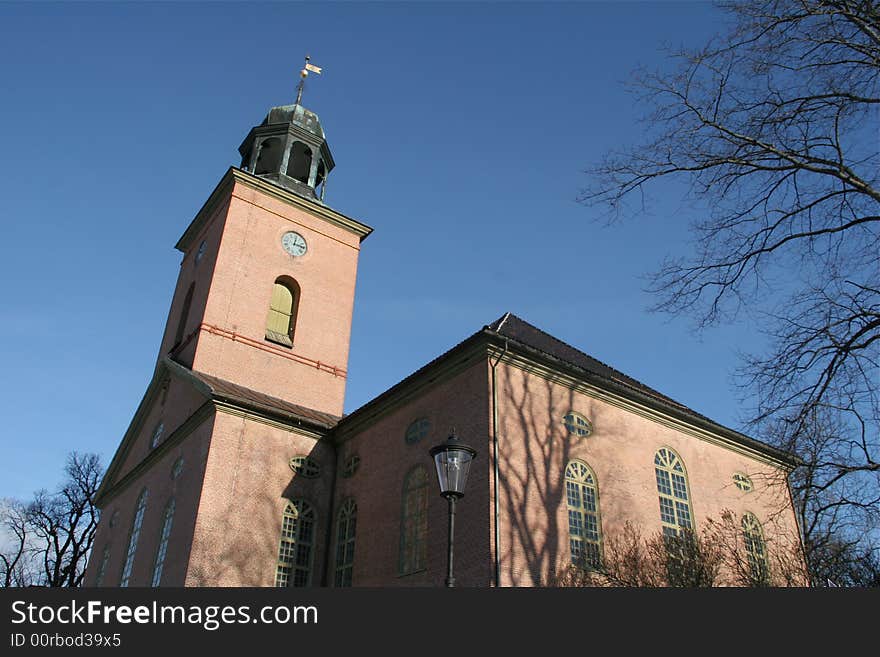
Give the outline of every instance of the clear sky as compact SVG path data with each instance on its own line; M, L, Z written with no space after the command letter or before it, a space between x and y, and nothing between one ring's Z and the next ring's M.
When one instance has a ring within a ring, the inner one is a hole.
M706 2L630 2L435 4L413 2L378 4L172 4L0 4L0 146L2 322L0 496L25 496L58 480L69 450L97 451L108 464L152 375L181 256L172 247L229 166L239 164L237 146L271 106L291 103L305 53L325 74L310 78L303 104L319 114L338 165L328 181L327 204L374 227L361 252L353 324L346 411L352 411L507 310L722 423L740 429L743 413L730 377L738 351L760 348L756 327L745 321L695 337L688 322L650 314L644 278L667 255L688 250L687 220L696 209L680 202L681 188L667 185L647 212L610 228L595 221L597 213L574 202L588 166L610 148L638 140L643 126L625 84L635 66L669 67L662 45L700 45L722 28L721 15Z

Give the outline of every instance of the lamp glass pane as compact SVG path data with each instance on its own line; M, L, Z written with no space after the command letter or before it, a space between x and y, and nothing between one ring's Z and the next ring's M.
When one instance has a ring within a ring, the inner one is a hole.
M468 452L457 448L438 452L434 457L441 494L452 493L463 496L470 466L473 456Z

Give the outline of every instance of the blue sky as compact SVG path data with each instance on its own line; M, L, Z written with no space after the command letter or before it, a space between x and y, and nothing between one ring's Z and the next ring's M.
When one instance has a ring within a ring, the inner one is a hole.
M66 453L73 449L99 452L108 463L151 377L181 257L172 247L237 154L237 146L270 106L291 103L305 52L325 73L309 80L303 104L319 113L337 164L327 186L327 204L376 228L361 250L346 410L353 410L507 310L724 424L738 428L744 413L730 379L738 350L760 349L757 327L744 320L695 337L688 321L650 314L644 278L666 255L688 253L687 221L700 209L681 202L682 187L665 185L652 205L611 228L595 220L598 213L575 202L586 168L610 148L638 141L643 127L625 84L635 66L669 67L662 45L700 45L722 28L722 16L707 2L585 3L192 4L0 4L1 145L3 303L0 330L5 374L0 381L3 457L0 461L0 496L25 496L58 480Z

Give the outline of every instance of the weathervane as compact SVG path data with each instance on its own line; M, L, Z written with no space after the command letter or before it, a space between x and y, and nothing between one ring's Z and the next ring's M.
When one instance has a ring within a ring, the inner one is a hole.
M310 56L306 54L304 67L300 72L300 81L297 87L297 93L296 104L300 106L302 97L305 81L310 71L321 75L322 69L309 63L310 61Z

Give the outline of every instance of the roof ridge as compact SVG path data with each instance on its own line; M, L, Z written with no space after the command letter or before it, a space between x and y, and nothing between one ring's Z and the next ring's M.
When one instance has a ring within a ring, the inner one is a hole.
M617 376L610 376L609 378L627 386L637 390L641 389L661 397L665 400L685 409L695 412L686 405L672 398L631 376L578 348L564 341L542 329L519 317L508 312L505 319L511 316L516 320L527 326L531 329L557 343L597 363ZM542 352L549 353L542 349L538 348ZM500 324L497 330L500 330Z

